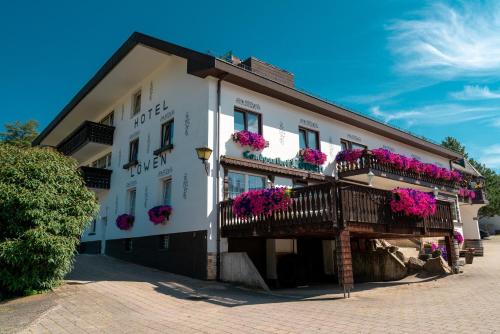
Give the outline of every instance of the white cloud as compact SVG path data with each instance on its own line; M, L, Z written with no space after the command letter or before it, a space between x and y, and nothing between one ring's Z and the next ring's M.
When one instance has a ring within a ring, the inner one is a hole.
M500 4L491 1L476 3L462 2L455 8L442 3L434 4L424 10L415 13L414 18L396 21L387 28L393 33L390 40L390 49L401 58L397 59L397 67L406 72L425 74L436 78L463 76L491 76L500 73Z
M462 91L450 93L453 98L460 100L473 100L496 99L500 99L500 91L491 91L487 85L482 87L477 85L466 85Z
M499 169L500 167L500 144L495 144L490 146L489 146L481 150L481 155L479 160L483 163L488 167L495 169Z
M499 108L495 107L481 106L470 106L459 104L434 104L421 107L404 110L383 110L378 106L372 107L370 111L372 115L380 119L386 123L399 120L405 122L406 126L419 125L441 125L458 124L473 121L497 121L500 113Z

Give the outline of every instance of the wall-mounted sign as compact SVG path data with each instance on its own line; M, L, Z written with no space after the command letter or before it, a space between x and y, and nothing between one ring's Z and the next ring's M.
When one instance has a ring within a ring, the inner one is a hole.
M145 112L141 112L134 120L134 128L136 128L143 124L148 120L150 120L154 116L158 116L163 111L167 111L169 107L166 103L166 99L165 101L164 99L162 104L158 103L154 107L149 109ZM172 116L174 111L175 110L172 110Z
M280 158L272 158L266 157L261 154L257 154L249 152L250 151L246 151L242 153L244 158L259 161L265 163L272 164L284 167L299 169L315 172L323 172L323 167L310 164L303 162L299 158L295 158L284 160Z
M383 145L382 148L388 150L392 152L395 152L395 148L391 146L387 145Z
M259 110L261 109L259 104L253 102L245 99L240 98L236 98L236 104L255 110Z
M309 120L301 119L299 121L301 125L312 128L314 128L318 129L319 127L319 125L315 122Z
M150 170L154 170L167 164L166 154L162 154L162 155L154 157L144 161L140 161L134 166L129 167L130 177L134 177L136 175L140 175L140 174L148 172Z
M348 134L347 136L348 138L357 142L362 142L362 141L361 137L351 134Z

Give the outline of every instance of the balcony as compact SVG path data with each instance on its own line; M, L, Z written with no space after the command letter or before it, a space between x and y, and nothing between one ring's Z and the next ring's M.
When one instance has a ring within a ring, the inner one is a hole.
M371 238L442 236L449 235L453 230L453 223L451 203L443 201L437 201L437 211L433 216L420 220L393 213L390 208L391 192L384 190L342 182L326 183L296 189L292 189L292 204L287 211L279 211L270 216L261 216L244 219L234 216L232 208L232 200L227 200L220 203L220 220L222 237L265 237L270 238L321 237L326 239L336 237L340 229L347 228L351 234Z
M63 140L57 147L58 151L65 155L72 156L80 162L82 162L102 152L108 148L113 144L113 136L115 127L89 121L85 121L74 131Z
M82 166L80 168L81 174L84 180L87 187L89 188L104 189L110 189L110 184L112 171L107 169L99 168L88 167Z
M470 196L465 197L459 194L458 198L460 202L464 204L479 205L484 205L488 204L488 201L486 197L486 192L482 189L476 189L472 190L474 194L471 198Z
M364 151L359 159L352 161L337 161L336 166L338 177L342 179L348 179L359 182L368 183L368 174L372 171L376 188L392 189L398 187L404 187L405 183L414 185L414 188L424 191L428 191L436 187L440 190L456 193L460 183L452 180L437 179L424 174L417 173L412 171L395 168L393 165L379 161L377 157L373 155L370 151ZM394 182L386 182L391 179Z

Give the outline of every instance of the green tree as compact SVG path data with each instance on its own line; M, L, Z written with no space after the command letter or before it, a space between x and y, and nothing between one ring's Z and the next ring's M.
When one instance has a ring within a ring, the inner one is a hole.
M479 216L489 216L500 215L500 176L494 170L479 162L469 156L464 145L463 145L455 138L448 136L442 141L441 145L447 148L451 149L464 155L464 156L485 179L485 189L489 204L479 209Z
M34 120L30 120L25 123L18 121L11 123L5 123L5 132L0 133L0 139L2 142L20 147L30 147L32 142L38 135L37 129L38 125L38 122Z
M86 188L82 179L77 170L76 161L48 148L23 148L8 144L0 146L0 296L23 294L53 288L71 269L75 251L82 233L96 212L98 207L94 194Z

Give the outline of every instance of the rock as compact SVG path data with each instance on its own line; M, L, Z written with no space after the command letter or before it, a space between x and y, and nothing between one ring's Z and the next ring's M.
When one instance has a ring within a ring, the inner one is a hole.
M393 253L404 263L406 263L407 262L407 258L405 256L401 251L398 250Z
M426 261L423 267L424 270L429 273L436 274L449 274L453 273L447 262L441 257L436 257L438 258L431 258Z
M408 260L408 261L406 264L408 271L409 274L417 273L423 270L424 268L425 262L419 259L412 257L411 256Z

